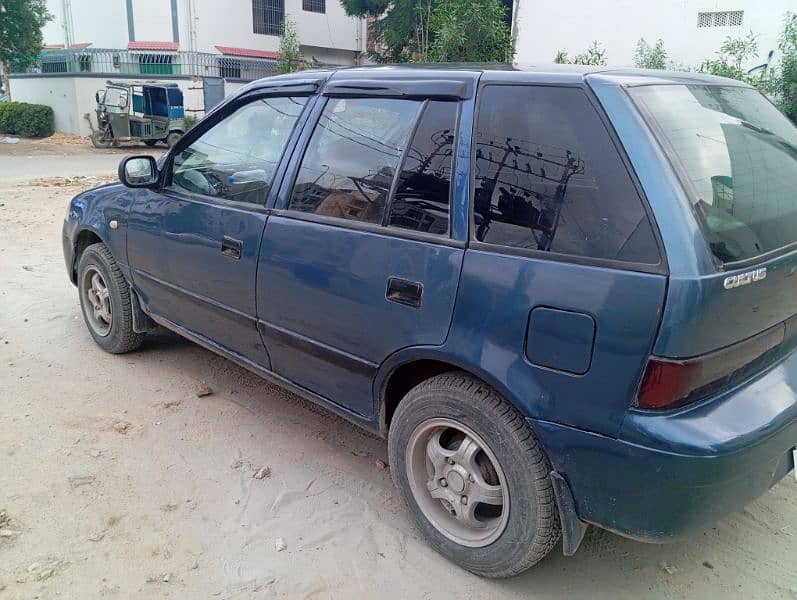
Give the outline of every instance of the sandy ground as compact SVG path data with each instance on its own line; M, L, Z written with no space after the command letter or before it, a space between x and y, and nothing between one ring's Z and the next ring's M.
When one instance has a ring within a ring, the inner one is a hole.
M560 548L534 569L509 581L486 581L462 571L428 549L409 522L393 488L388 471L376 463L386 459L386 444L195 345L168 334L153 335L139 352L124 356L108 356L93 344L80 317L77 296L64 271L60 245L61 220L69 197L97 180L47 180L48 172L38 172L36 185L0 180L0 599L179 598L491 598L797 598L797 486L792 475L744 511L679 544L663 546L643 545L593 528L575 558L563 558ZM61 168L73 171L85 155L66 152ZM199 398L197 389L207 385L214 393ZM0 146L0 166L9 159Z

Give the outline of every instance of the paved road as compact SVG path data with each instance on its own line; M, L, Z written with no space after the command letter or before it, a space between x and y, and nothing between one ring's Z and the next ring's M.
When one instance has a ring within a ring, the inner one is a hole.
M54 155L48 155L27 157L19 156L0 156L0 181L22 181L40 177L57 177L99 175L115 172L117 168L121 157L115 154L103 154L101 155L83 155L66 157Z
M38 140L21 140L19 144L0 144L0 182L13 182L45 177L97 176L115 173L122 158L128 155L145 153L158 155L164 151L165 147L161 146L151 149L141 145L105 150L96 150L85 140L59 144Z

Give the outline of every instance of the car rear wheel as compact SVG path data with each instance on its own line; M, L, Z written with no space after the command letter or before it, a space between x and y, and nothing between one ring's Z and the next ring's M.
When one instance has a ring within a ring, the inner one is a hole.
M550 478L551 466L526 421L510 404L485 384L464 373L453 372L434 377L414 387L400 403L392 420L389 436L389 456L393 478L414 521L429 543L444 556L473 573L488 577L509 577L526 570L547 555L560 537L560 525Z
M80 302L85 322L94 341L107 352L117 354L129 352L138 348L144 340L145 334L134 332L133 327L132 305L129 286L113 256L104 244L98 243L86 248L80 258L77 271Z

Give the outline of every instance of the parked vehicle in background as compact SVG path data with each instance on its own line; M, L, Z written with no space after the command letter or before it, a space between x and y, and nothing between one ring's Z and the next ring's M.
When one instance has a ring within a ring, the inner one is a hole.
M744 83L702 75L582 67L518 70L377 67L276 76L246 87L204 118L158 162L146 155L124 159L119 169L121 182L86 192L72 200L64 226L64 255L91 337L109 353L138 349L148 330L158 323L388 438L391 473L417 527L437 551L473 573L491 577L513 576L541 560L563 536L563 552L574 554L589 523L649 543L676 539L745 506L794 468L797 420L797 129L764 98Z
M91 141L96 148L104 148L126 142L143 142L151 147L161 141L171 147L185 134L183 95L177 84L160 84L152 82L139 85L108 81L105 89L96 92L96 117L98 125L95 129L89 115L85 115L92 127Z

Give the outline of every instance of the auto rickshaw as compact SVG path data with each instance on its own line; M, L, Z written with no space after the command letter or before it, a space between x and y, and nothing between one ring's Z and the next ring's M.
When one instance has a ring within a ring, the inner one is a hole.
M88 114L86 116L92 128L91 141L96 148L103 148L119 145L123 142L143 142L150 147L160 142L165 142L171 148L185 133L183 95L177 84L164 84L153 82L133 84L108 81L105 89L97 91L95 95L98 127L95 129Z

